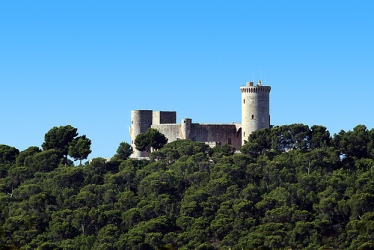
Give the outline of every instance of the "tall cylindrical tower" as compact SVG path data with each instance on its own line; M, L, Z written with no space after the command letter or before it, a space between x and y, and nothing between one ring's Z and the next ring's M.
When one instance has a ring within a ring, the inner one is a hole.
M242 94L242 145L244 145L244 141L248 141L248 136L254 131L263 128L270 128L269 99L269 95L271 88L270 86L262 86L260 79L255 87L252 82L247 82L245 86L239 88Z
M153 112L152 110L132 110L131 113L131 124L130 131L131 143L133 148L133 152L132 157L135 158L145 157L148 156L148 152L143 152L136 150L135 145L135 140L137 135L142 133L142 134L146 132L148 128L150 128L152 124Z

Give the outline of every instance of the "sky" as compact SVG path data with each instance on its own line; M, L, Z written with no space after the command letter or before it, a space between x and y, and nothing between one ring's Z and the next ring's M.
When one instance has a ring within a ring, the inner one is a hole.
M325 126L331 134L351 130L358 124L364 124L370 129L374 127L373 105L374 101L374 14L374 1L316 0L294 1L224 0L147 1L123 0L100 1L94 0L32 0L2 0L0 4L0 98L1 102L0 143L23 150L31 146L42 146L45 133L55 126L71 125L77 128L79 135L85 135L92 140L92 152L89 158L113 156L121 141L130 143L129 131L131 110L142 109L177 111L177 123L183 118L189 118L198 123L224 123L241 122L241 94L239 88L249 81L258 81L271 86L270 101L271 125L281 125L299 123Z

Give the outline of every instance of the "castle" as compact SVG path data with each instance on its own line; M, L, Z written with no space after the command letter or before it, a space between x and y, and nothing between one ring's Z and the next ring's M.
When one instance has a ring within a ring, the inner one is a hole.
M176 111L131 110L131 118L130 135L134 151L131 157L136 158L147 157L149 153L136 150L134 142L137 135L146 132L148 128L152 128L156 129L167 137L169 142L175 141L179 139L188 139L193 141L204 142L211 146L229 144L237 149L242 146L252 132L259 129L270 127L269 102L270 86L262 86L260 79L255 87L253 82L247 82L245 86L240 87L242 107L242 122L230 124L208 124L192 123L192 119L188 118L183 118L180 124L176 124Z

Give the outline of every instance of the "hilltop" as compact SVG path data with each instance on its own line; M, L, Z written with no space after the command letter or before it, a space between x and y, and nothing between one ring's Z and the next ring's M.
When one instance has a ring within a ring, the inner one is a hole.
M117 155L109 161L99 157L84 165L74 166L58 149L33 147L21 152L7 145L0 145L0 248L7 249L255 249L315 249L322 248L345 249L370 249L374 247L373 227L374 223L374 177L374 129L369 130L363 125L358 125L350 131L343 131L332 136L325 127L295 124L263 129L253 132L237 154L230 145L218 145L212 148L203 143L186 140L175 141L152 153L149 160L137 160Z

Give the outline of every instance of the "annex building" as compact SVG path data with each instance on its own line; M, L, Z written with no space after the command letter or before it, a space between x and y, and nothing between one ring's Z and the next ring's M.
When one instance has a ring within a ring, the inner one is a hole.
M134 150L132 157L134 158L147 157L149 153L136 150L134 142L137 135L146 132L148 128L152 128L156 129L167 137L169 142L181 139L188 139L194 141L207 143L211 146L229 144L237 149L242 146L247 139L251 132L263 128L270 128L269 99L269 95L271 90L271 86L263 86L260 79L256 85L251 82L247 82L245 86L240 87L242 108L242 118L241 122L229 124L211 124L193 123L191 118L183 118L179 125L176 120L177 111L131 110L131 119L130 134L132 146Z

